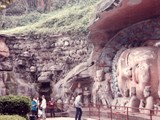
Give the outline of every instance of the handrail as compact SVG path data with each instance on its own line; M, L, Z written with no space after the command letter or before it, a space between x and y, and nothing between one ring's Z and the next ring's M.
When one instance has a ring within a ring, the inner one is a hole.
M129 117L130 116L129 113L144 114L144 115L148 116L148 115L150 116L149 120L153 120L153 116L159 116L160 118L160 116L154 113L158 113L159 112L160 114L160 110L141 108L132 107L122 106L116 106L112 105L109 107L106 105L102 105L98 104L95 106L91 105L93 104L88 104L88 106L83 107L88 109L88 116L86 117L92 118L93 116L94 115L90 113L92 112L94 111L92 110L96 110L92 108L94 108L98 109L95 111L99 114L93 114L99 119L97 120L101 120L103 118L102 116L103 114L101 113L105 111L102 110L108 111L109 115L109 116L111 120L114 119L113 113L114 114L118 112L120 114L126 115L126 120L130 120ZM149 111L149 114L138 112L133 112L129 110L131 109L139 109L139 111ZM64 103L62 104L63 108L62 106L63 109L65 104L67 106L72 106L72 104L68 104ZM114 108L120 108L118 109L112 109ZM131 114L133 115L135 114Z

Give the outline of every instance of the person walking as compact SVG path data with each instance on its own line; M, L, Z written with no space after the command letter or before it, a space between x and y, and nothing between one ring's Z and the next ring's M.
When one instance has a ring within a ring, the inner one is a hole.
M47 104L46 106L46 100L44 95L42 95L42 99L41 106L40 106L42 110L42 119L45 120L46 120L46 113L45 112Z
M77 97L75 98L74 105L76 109L75 118L75 120L81 120L82 112L82 107L83 105L81 101L82 101L82 93L78 93Z
M55 104L56 106L54 99L52 97L51 99L48 103L49 109L50 109L50 113L51 117L55 117L55 113L54 108L55 110Z

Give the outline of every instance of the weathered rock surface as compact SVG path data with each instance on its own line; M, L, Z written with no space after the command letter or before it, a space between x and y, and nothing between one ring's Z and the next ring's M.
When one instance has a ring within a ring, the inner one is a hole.
M2 43L0 47L2 50L1 54L7 58L3 61L1 62L0 66L0 70L5 71L14 71L14 75L17 80L17 81L14 86L15 93L19 94L32 95L37 95L37 92L42 92L44 95L47 88L52 94L51 88L52 90L51 85L57 83L59 80L64 78L69 71L79 63L82 62L86 61L88 54L87 55L88 51L87 45L86 38L85 34L81 34L81 37L76 36L60 35L44 35L42 38L41 35L32 35L27 37L25 36L12 36L2 35L2 38L7 40L5 41L1 40L1 44ZM31 87L33 83L37 84L35 85ZM2 87L4 88L4 86L2 83ZM31 93L30 91L35 91ZM10 50L10 55L9 52L9 48ZM47 86L45 84L46 82ZM8 52L3 52L6 51Z

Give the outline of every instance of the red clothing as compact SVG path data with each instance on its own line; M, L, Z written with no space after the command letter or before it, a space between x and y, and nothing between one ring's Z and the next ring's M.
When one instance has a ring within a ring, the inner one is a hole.
M56 102L52 100L51 102L51 99L48 103L49 108L54 108L56 104L54 103Z

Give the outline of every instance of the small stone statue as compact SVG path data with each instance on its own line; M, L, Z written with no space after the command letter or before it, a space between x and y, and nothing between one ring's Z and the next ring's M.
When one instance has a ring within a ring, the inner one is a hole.
M64 103L68 103L69 104L72 97L72 93L73 94L71 90L72 89L65 86L64 87L64 94L63 99Z
M87 87L85 87L83 93L84 101L84 105L87 106L89 105L89 98L90 92Z
M112 99L110 96L111 92L109 86L110 88L109 81L110 80L104 80L103 82L104 75L103 77L103 72L102 72L98 70L98 74L96 74L95 83L94 81L92 92L93 101L93 105L96 106L97 102L98 104L103 103L101 104L105 106L103 107L110 107Z
M129 93L129 89L126 88L124 91L124 94L122 99L123 99L120 105L121 106L123 106L119 109L124 110L125 110L125 107L128 107L129 101L130 100Z
M130 100L129 93L129 89L125 88L127 89L124 89L124 93L122 97L121 94L117 94L116 98L112 101L112 109L116 109L125 110L125 107L129 107L128 106ZM119 95L119 96L118 97L118 95Z
M81 83L78 83L77 87L74 92L74 97L76 97L79 93L83 93L81 86Z
M111 84L112 74L110 73L106 73L105 76L105 89L104 87L106 95L106 96L108 100L108 104L111 105L112 100L113 102L113 97L111 89Z
M154 101L152 96L151 95L151 87L149 86L145 86L145 88L143 92L144 96L145 99L143 100L141 100L140 109L141 107L140 111L141 113L150 114L150 110L153 110L154 106ZM146 109L148 110L143 110Z
M100 87L100 83L96 80L93 85L92 90L92 97L94 108L96 106L98 99L98 94L97 93Z
M134 112L139 112L139 110L140 100L137 98L136 93L136 87L131 87L131 97L128 104L128 107L132 107L128 109L129 111Z

